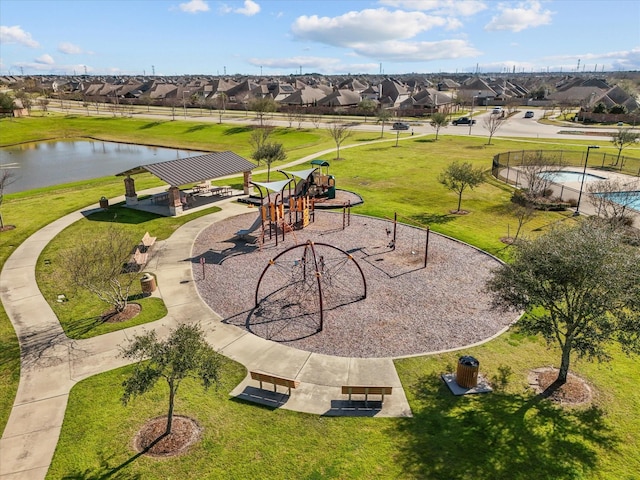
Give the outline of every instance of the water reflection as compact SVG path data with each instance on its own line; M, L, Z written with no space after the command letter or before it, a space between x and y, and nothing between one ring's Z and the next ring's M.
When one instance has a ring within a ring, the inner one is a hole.
M0 168L10 168L17 180L5 189L5 193L13 193L48 186L112 175L136 166L199 155L203 153L184 150L100 141L73 140L63 141L53 141L28 143L10 147L0 148Z

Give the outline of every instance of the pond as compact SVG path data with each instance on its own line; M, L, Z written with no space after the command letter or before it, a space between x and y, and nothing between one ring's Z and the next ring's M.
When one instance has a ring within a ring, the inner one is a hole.
M5 188L5 194L19 192L37 188L113 175L136 166L199 155L205 153L185 150L109 142L85 140L58 140L54 141L28 143L15 146L0 148L0 168L13 172L15 181Z

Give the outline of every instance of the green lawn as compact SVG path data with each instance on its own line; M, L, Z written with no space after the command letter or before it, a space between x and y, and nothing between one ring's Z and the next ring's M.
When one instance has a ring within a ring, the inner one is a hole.
M499 388L492 394L461 398L451 396L437 375L453 370L459 353L398 360L396 364L415 417L410 419L328 418L265 408L229 399L228 393L244 375L244 367L227 360L222 388L207 392L186 383L179 392L176 413L193 416L204 427L202 440L182 457L159 460L135 456L130 439L147 418L165 413L167 397L162 387L124 407L119 403L122 381L130 366L86 379L73 388L60 440L48 478L278 478L341 479L364 478L630 479L640 477L640 425L637 363L614 350L610 364L573 363L574 372L584 376L597 390L594 407L564 409L536 399L525 383L528 369L558 363L559 353L536 338L522 336L512 331L485 345L464 351L480 359L482 372ZM462 207L471 213L461 216L448 213L456 207L456 195L435 181L435 176L452 160L468 161L490 170L492 156L499 152L534 148L585 149L574 142L538 142L494 139L495 145L487 146L485 139L441 135L436 143L431 136L405 140L396 148L393 142L341 150L341 160L331 162L331 174L335 174L338 187L359 192L366 202L353 212L391 217L395 211L406 221L430 225L432 229L459 238L506 259L510 250L499 240L517 223L505 213L511 189L488 178L485 184L463 195ZM58 217L97 201L102 195L110 197L122 194L121 180L108 178L6 197L3 207L6 222L18 225L18 229L0 234L0 258L2 262L30 234ZM131 136L143 120L67 118L40 128L37 120L22 131L23 139L54 138L56 131L73 130L72 137L99 134L101 139L135 141ZM222 125L216 135L209 129L187 131L195 125L177 121L148 127L158 144L186 148L202 133L197 149L231 149L241 154L242 145L218 139L229 126ZM4 310L0 322L2 396L0 400L0 426L4 427L17 384L18 347ZM298 137L292 151L283 139L291 160L333 146L330 138L309 139L307 145ZM522 232L532 236L558 222L575 221L566 213L540 213ZM132 226L141 230L161 231L169 219L150 219ZM138 190L160 184L153 177L136 178ZM20 137L2 120L3 142ZM377 138L378 134L365 132L351 138L349 144ZM100 222L85 219L72 227L79 232ZM56 239L39 261L52 256L63 240ZM48 209L40 207L46 194ZM170 227L160 235L170 235Z

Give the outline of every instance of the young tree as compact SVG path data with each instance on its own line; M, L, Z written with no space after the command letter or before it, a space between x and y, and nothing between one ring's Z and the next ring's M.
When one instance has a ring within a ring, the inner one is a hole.
M268 113L277 111L277 104L272 98L268 97L262 98L255 98L249 102L249 108L254 111L255 111L260 121L260 125L262 128L263 124L264 116Z
M363 113L364 111L364 121L366 124L367 120L367 115L370 115L376 108L376 103L372 100L368 98L364 98L358 105L358 107Z
M265 128L256 128L252 130L250 135L249 142L252 147L253 151L252 157L260 164L260 159L255 158L255 154L267 143L270 136L273 131L273 127L269 127Z
M449 124L446 114L441 112L437 112L431 115L431 120L430 125L435 129L436 133L435 140L439 139L438 138L440 128L445 127Z
M470 163L466 162L462 163L455 161L448 166L439 176L438 180L448 189L458 194L458 204L456 212L461 213L461 201L463 192L467 188L472 189L484 182L482 168L474 168Z
M79 238L65 255L65 272L60 275L68 275L68 280L73 286L85 289L94 294L102 301L108 304L118 313L123 312L127 305L131 290L140 275L136 272L128 271L123 267L130 261L132 246L136 245L136 237L115 224L111 224L106 230L99 235Z
M542 334L548 343L557 343L562 352L557 386L566 383L572 352L590 359L608 360L607 348L610 341L619 341L625 353L640 352L640 251L623 243L616 230L607 225L586 221L576 227L556 229L531 241L521 241L516 246L513 262L502 266L494 272L487 285L495 307L528 311L519 321L519 326L525 333Z
M491 145L492 137L497 131L504 123L506 119L502 115L496 114L492 114L485 117L483 121L483 125L489 132L489 136L488 145Z
M14 183L16 179L14 173L10 171L5 169L6 170L0 170L0 208L2 207L4 192L5 188ZM0 211L0 230L5 228L4 219L1 210Z
M381 124L381 138L383 137L385 124L390 120L392 116L391 112L385 108L381 107L376 116L377 118L377 122Z
M637 142L640 138L640 134L633 131L629 128L620 128L612 137L611 141L614 146L618 149L618 154L614 166L618 165L621 155L622 150L626 147Z
M216 388L219 383L222 358L205 340L203 331L196 325L181 324L170 332L170 336L164 341L158 339L155 330L140 336L136 335L129 345L122 350L122 357L136 361L135 369L129 378L122 383L124 390L121 400L126 406L132 397L145 394L154 387L158 380L165 379L169 388L169 402L165 435L171 434L174 411L175 398L181 383L186 378L199 379L205 389L215 384Z
M264 161L267 166L267 181L270 181L270 168L272 163L286 159L286 153L282 144L278 143L265 143L252 154L252 158L256 160L257 162Z
M348 138L352 135L352 131L350 129L348 125L342 124L332 124L329 128L329 132L331 136L336 144L337 150L337 155L336 159L340 160L340 145Z
M228 98L227 94L224 92L220 92L216 95L215 100L218 107L219 121L220 125L222 122L222 117L226 110L226 105Z

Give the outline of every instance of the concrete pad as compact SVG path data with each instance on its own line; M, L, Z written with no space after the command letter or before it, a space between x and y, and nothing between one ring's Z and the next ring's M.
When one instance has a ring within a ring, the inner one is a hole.
M349 385L378 386L383 386L402 387L394 365L392 359L382 358L350 358L349 371L347 382Z
M298 379L303 382L311 382L318 385L332 386L337 387L347 384L350 359L346 357L336 357L314 353L313 352L298 375Z
M447 374L442 374L441 377L453 394L457 396L461 395L483 393L487 393L493 391L488 382L482 375L478 374L478 381L476 386L472 388L466 388L459 385L456 381L456 374L452 373Z
M71 362L70 369L71 378L76 382L80 381L94 375L131 364L134 361L120 357L120 348L102 352L90 356L86 356Z
M209 330L205 327L209 325L209 322L204 323L205 333L205 337L209 343L215 350L220 351L226 348L227 346L241 338L242 336L251 334L236 327L218 322L214 322Z
M262 355L271 348L268 341L265 340L252 334L247 334L240 337L236 340L220 350L220 353L228 357L245 365L249 370L260 367L253 359Z
M52 428L60 428L63 422L68 399L67 394L24 404L14 406L11 412L10 417L5 430L3 434L3 438L10 438Z
M258 370L264 373L267 373L286 378L299 380L297 377L310 356L310 352L295 349L277 344L273 342L268 342L269 348L263 351L258 355L254 355L249 364L244 363L251 370Z

